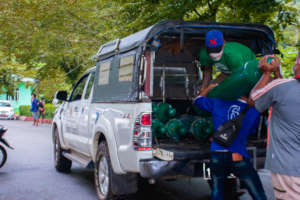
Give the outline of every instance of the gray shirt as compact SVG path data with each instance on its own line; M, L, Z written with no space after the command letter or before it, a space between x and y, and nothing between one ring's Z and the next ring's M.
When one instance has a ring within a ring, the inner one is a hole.
M300 82L292 78L290 79L278 79L270 83L263 88L251 94L252 98L255 102L255 106L258 111L262 112L272 106L272 112L270 122L270 137L269 146L267 150L266 164L266 168L270 169L272 172L290 176L295 176L300 177Z

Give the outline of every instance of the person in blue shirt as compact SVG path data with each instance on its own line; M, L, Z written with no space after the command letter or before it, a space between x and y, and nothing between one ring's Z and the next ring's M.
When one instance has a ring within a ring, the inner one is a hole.
M38 106L39 102L37 98L36 99L36 94L33 93L32 96L32 102L30 110L31 113L32 111L33 121L33 126L38 126L39 115L38 114Z
M256 171L250 161L250 156L248 155L246 147L248 135L255 133L258 125L260 114L254 107L250 107L242 121L242 126L236 138L230 147L225 147L218 144L212 139L210 150L211 152L210 166L212 178L212 200L224 200L224 188L226 177L232 173L238 177L248 190L254 200L265 200L267 199L260 179ZM195 98L194 103L198 108L203 109L211 113L215 131L225 122L236 117L247 106L247 98L236 100L224 100L216 98L210 98L206 97L207 93L216 86L216 84L212 84L200 92L199 96Z

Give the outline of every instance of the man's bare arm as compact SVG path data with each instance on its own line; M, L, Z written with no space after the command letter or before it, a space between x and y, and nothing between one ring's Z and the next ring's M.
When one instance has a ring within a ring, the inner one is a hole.
M260 69L263 69L263 73L264 72L261 78L260 79L251 91L250 95L251 99L252 104L253 103L252 94L256 92L258 90L266 86L272 79L271 75L274 70L275 72L278 70L280 63L279 59L275 56L271 56L274 58L274 61L272 61L272 64L268 64L267 62L267 58L270 56L265 56L265 57L261 59L259 65ZM278 73L277 76L279 76Z
M204 66L200 68L203 69L203 78L201 86L201 90L205 89L206 88L207 88L210 83L210 82L212 79L212 66Z
M200 91L199 96L207 96L207 95L213 88L217 86L217 84L209 84L208 86Z

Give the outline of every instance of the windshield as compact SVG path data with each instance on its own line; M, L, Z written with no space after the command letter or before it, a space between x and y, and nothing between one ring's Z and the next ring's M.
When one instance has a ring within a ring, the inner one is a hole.
M4 102L0 102L0 107L10 107L12 106L8 103Z

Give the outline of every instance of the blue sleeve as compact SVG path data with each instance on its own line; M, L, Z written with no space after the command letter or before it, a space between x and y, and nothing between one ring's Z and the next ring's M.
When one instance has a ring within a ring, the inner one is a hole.
M213 110L213 106L214 102L212 98L204 97L197 97L194 102L194 103L198 108L203 109L209 112L212 112Z

